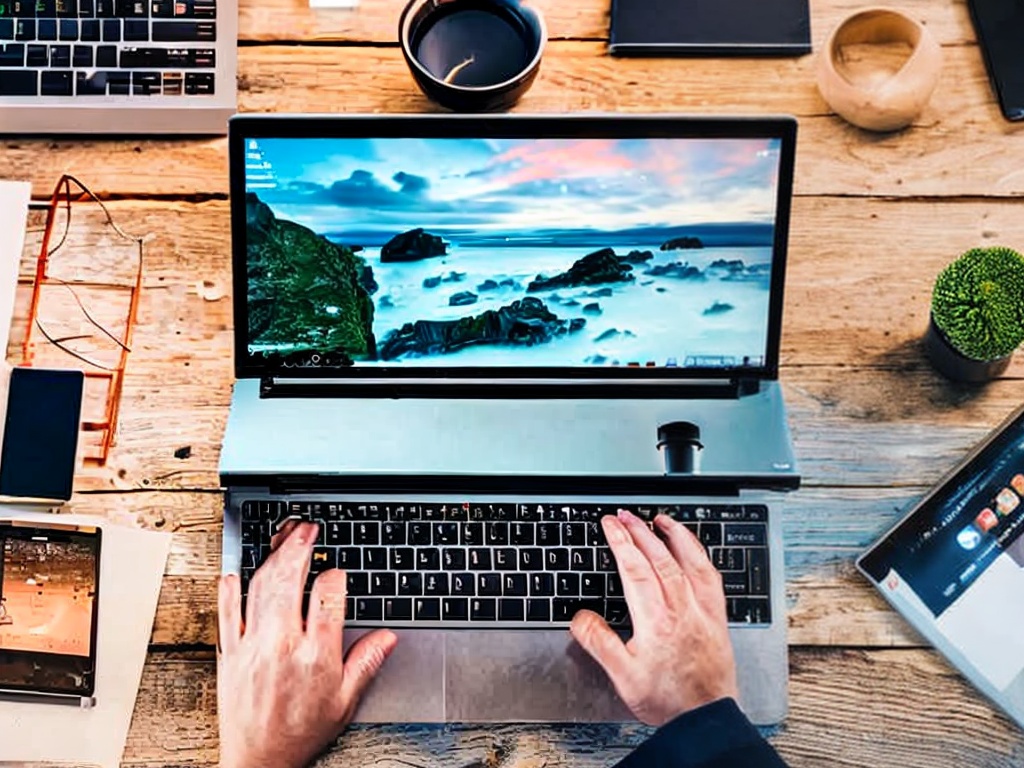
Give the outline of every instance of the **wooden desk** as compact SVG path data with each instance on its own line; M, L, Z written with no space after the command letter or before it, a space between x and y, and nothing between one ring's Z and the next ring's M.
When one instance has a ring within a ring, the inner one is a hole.
M814 58L767 60L614 60L605 54L608 0L534 0L546 16L552 37L538 81L519 107L524 111L668 111L796 114L800 127L781 369L805 483L787 511L792 714L772 739L792 766L1005 767L1024 765L1024 736L988 705L875 596L853 570L853 557L1024 397L1024 355L1019 354L1005 377L980 390L953 386L938 378L919 350L934 276L947 261L967 247L998 242L1024 249L1024 128L1003 121L991 94L963 1L903 0L899 5L927 23L942 44L946 68L929 108L914 127L896 135L868 135L831 116L813 84ZM147 237L146 279L136 343L128 365L120 438L107 468L82 473L73 507L175 533L125 762L131 765L213 765L217 758L215 703L215 578L219 570L220 504L216 467L232 379L226 141L3 141L0 145L0 177L32 179L36 196L45 197L61 172L73 172L108 198L120 224ZM359 10L311 13L302 0L242 0L239 86L241 110L405 112L432 109L416 89L393 40L401 0L363 0ZM610 766L644 735L637 726L579 727L510 726L497 728L363 727L350 730L327 763L339 766ZM811 4L816 48L840 18L863 4L847 0L824 0ZM22 270L25 289L32 273L27 259Z

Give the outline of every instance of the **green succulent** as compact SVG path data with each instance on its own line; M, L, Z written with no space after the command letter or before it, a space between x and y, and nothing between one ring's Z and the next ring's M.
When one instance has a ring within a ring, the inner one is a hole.
M1024 256L1008 247L972 248L950 264L938 275L933 292L931 312L934 322L954 347L965 357L981 361L989 361L1011 354L1024 340Z

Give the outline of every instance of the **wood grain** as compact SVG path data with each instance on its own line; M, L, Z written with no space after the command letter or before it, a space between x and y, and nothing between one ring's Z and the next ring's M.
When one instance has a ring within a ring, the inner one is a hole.
M1024 745L1017 729L996 713L932 652L920 650L863 651L795 648L791 653L790 715L770 739L792 768L831 766L838 768L933 768L937 766L970 766L974 768L1014 768L1024 762ZM634 724L602 725L496 725L479 728L466 725L356 726L344 733L339 745L316 765L326 768L336 766L507 768L595 768L614 764L646 737L650 730ZM125 756L126 766L215 765L217 758L214 662L209 656L152 653L147 664Z
M240 4L240 38L247 42L287 41L316 42L369 42L377 44L397 44L397 25L405 0L378 0L361 3L359 9L310 9L307 0L242 0ZM550 39L603 40L608 39L610 19L607 2L600 0L578 0L570 4L553 0L534 0L529 4L544 15ZM904 0L899 9L925 24L942 44L960 45L974 40L964 2L933 3L926 0ZM811 4L812 36L816 49L822 44L829 31L845 17L862 7L854 0L843 0L826 5Z
M895 134L868 134L831 115L816 90L812 59L723 60L705 59L613 59L595 42L552 43L538 81L518 109L524 112L600 111L758 114L782 112L797 115L801 122L795 185L797 195L822 195L908 197L1024 197L1024 126L1003 121L990 89L978 49L972 45L946 47L944 72L932 101L915 126ZM222 139L88 141L9 139L0 141L0 178L31 179L35 196L48 195L61 172L75 172L100 195L197 197L228 194L226 141ZM397 49L368 47L338 49L330 46L255 46L240 49L240 110L245 111L350 112L413 112L433 110L413 82Z

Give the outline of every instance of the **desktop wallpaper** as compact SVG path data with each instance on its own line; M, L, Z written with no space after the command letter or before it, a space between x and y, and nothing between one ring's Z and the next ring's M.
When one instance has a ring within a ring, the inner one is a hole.
M767 340L769 293L780 141L763 139L401 139L250 139L246 149L246 211L248 352L254 358L303 360L314 354L342 365L517 366L556 367L627 365L682 367L763 366Z

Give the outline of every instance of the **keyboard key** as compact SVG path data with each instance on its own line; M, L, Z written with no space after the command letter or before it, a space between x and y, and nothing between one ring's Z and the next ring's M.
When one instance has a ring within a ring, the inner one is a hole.
M535 542L535 528L534 524L516 522L511 524L510 535L510 543L517 546L532 546Z
M116 4L115 0L95 0L95 15L99 18L111 18L116 16Z
M80 68L84 69L93 67L93 50L92 46L76 45L73 47L72 60L72 65L76 68ZM105 87L105 80L103 84Z
M605 574L599 573L585 573L580 575L580 594L585 597L605 597L606 593L606 578Z
M442 618L446 621L465 621L469 620L469 600L464 597L447 597L442 599Z
M625 600L606 600L604 615L610 626L626 626L630 624L630 618L628 610L628 606Z
M718 547L711 550L711 560L716 569L720 571L741 571L745 569L746 565L746 559L744 549L736 547Z
M4 45L0 45L0 67L20 67L24 66L25 58L25 45L16 43L9 43ZM8 78L8 82L14 83L14 78Z
M108 86L108 93L111 95L129 95L131 87L131 78L130 73L124 72L109 72L107 76Z
M242 569L251 571L256 569L259 564L258 560L259 556L259 548L251 545L243 545L241 552L241 565ZM3 79L0 79L1 84Z
M96 66L103 68L112 68L118 66L118 55L116 46L101 46L96 47ZM351 543L350 542L338 542L341 543Z
M416 564L417 570L424 571L437 571L441 569L440 558L440 551L436 548L420 548L416 550Z
M380 598L366 597L360 597L355 600L356 619L361 620L378 621L383 619L383 600Z
M408 544L415 546L430 546L431 542L431 524L424 522L411 522L408 528Z
M450 591L451 595L460 596L471 596L475 595L475 579L473 574L467 573L456 573L451 575L450 584Z
M58 18L77 18L78 14L78 5L77 0L55 0L54 7L55 5L56 14Z
M440 598L421 598L414 601L415 607L415 618L419 621L435 621L440 620Z
M432 573L424 574L424 588L423 593L427 596L445 596L449 594L449 574L443 573Z
M362 567L362 550L355 547L342 547L337 549L337 567L346 570L360 570Z
M79 0L78 5L78 17L85 19L92 19L95 15L95 4L94 0ZM55 0L37 0L38 7L45 5L53 5L55 8ZM36 14L41 16L46 14Z
M406 547L396 547L388 550L389 554L389 569L395 571L415 570L415 552L412 548Z
M500 546L509 544L509 524L506 522L492 522L485 525L486 544L493 546Z
M607 542L603 532L603 528L600 522L591 522L586 524L586 542L587 546L596 547L600 547L607 546Z
M551 619L551 601L544 598L531 598L526 601L526 621L549 622Z
M606 575L606 592L608 597L623 597L624 595L621 579L617 573L611 573Z
M595 567L594 554L594 550L587 548L573 548L570 553L570 568L575 571L593 571Z
M375 596L388 597L396 594L396 574L388 572L372 574L370 578L370 593Z
M466 569L467 556L464 549L450 547L442 550L442 566L445 571L461 571Z
M14 38L15 34L15 21L12 19L0 17L0 41L10 40Z
M49 64L49 47L45 45L28 45L26 55L26 66L31 67L47 67Z
M148 4L143 0L115 0L116 15L123 18L144 18L148 16Z
M126 19L122 21L123 39L126 41L139 42L145 42L150 40L150 36L149 21L145 19Z
M495 549L493 553L495 570L502 571L512 571L517 570L518 562L518 551L513 548L502 547Z
M550 549L545 552L545 570L550 571L564 571L569 570L569 549L560 548L558 549Z
M58 36L60 41L77 41L79 38L79 27L77 19L63 18L59 20L58 29Z
M498 601L498 621L525 621L525 601L517 598L503 598Z
M347 572L347 594L353 597L365 596L369 595L369 574L363 571Z
M515 520L527 522L538 522L540 518L535 505L520 504L516 506L514 517Z
M205 41L214 42L216 38L216 24L211 22L170 21L155 20L153 24L152 41L157 42L182 42Z
M527 575L523 573L504 574L502 578L503 586L503 592L504 596L524 597L528 596L528 588Z
M105 42L120 42L122 37L121 30L121 21L118 19L104 19L102 23L102 40Z
M763 524L753 523L749 524L725 524L724 542L726 546L757 546L762 547L767 545L766 535L767 529Z
M492 621L496 620L496 600L493 598L474 598L471 600L470 617L470 621Z
M412 599L406 598L389 598L384 600L384 621L408 621L413 619L413 603Z
M768 595L768 553L767 549L761 548L752 548L748 550L748 566L750 595Z
M388 566L388 549L381 547L368 547L363 550L363 568L367 570L386 570Z
M519 571L538 571L543 570L544 566L543 550L539 548L524 548L519 550Z
M415 571L410 573L402 573L398 574L398 595L403 596L421 596L423 593L423 574Z
M769 600L765 598L743 597L733 597L726 600L728 620L733 623L762 624L770 623L771 619Z
M572 573L559 573L556 577L557 595L561 597L576 597L580 596L580 578L578 574Z
M726 596L742 596L748 594L748 582L747 573L742 571L730 571L722 573L723 589Z
M604 572L617 572L617 567L614 558L609 547L601 547L596 552L596 570Z
M319 546L315 546L311 558L310 570L314 573L319 573L336 567L336 551L334 548ZM86 73L78 73L83 76Z
M492 563L491 550L484 548L474 548L469 550L469 569L475 571L483 570L488 571L492 570Z
M557 622L567 622L571 621L576 612L583 609L589 609L601 615L604 613L605 600L587 599L575 599L555 598L552 603L552 621Z
M583 546L586 542L586 526L580 523L565 523L562 527L562 544L570 546Z
M32 19L18 19L14 35L14 39L20 41L31 41L36 39L36 22Z
M718 546L722 545L722 526L718 523L701 523L699 527L699 538L701 542L706 548Z
M484 527L482 523L475 523L471 522L462 524L461 540L464 545L471 546L479 546L483 544Z
M72 74L70 70L64 71L42 71L40 77L40 94L44 96L69 96L73 95L73 85Z
M458 545L458 534L459 524L454 522L433 523L433 545Z
M481 596L500 596L502 593L502 583L500 574L494 573L485 573L477 575L477 594Z
M374 522L363 522L359 523L355 523L353 529L353 542L357 545L378 545L380 542L380 528L378 523Z
M446 515L447 509L447 505L429 504L424 504L420 506L420 519L427 521L440 521L444 519Z
M393 522L386 522L381 527L381 543L389 546L402 545L406 544L406 525Z
M768 518L768 506L755 504L753 505L745 505L744 509L745 513L745 519L752 522L766 522Z
M555 596L555 586L554 575L550 573L530 574L530 596Z
M561 542L560 527L558 524L548 523L542 523L537 525L537 532L536 543L540 546L546 547L559 546Z
M324 526L325 534L325 540L328 545L339 546L348 546L352 544L352 524L345 522L329 522ZM103 49L102 45L98 51Z

